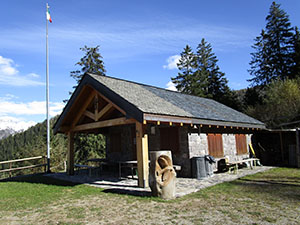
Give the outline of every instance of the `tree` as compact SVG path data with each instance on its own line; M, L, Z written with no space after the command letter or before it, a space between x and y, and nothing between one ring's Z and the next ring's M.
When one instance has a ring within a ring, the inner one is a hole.
M292 68L294 63L292 55L293 49L293 35L291 24L288 16L284 10L280 9L280 5L273 2L270 8L269 14L266 18L267 22L265 30L262 30L261 35L255 38L255 43L252 47L254 48L255 52L251 54L252 58L250 64L251 68L249 70L250 74L255 77L249 80L254 85L260 85L264 86L270 83L275 80L282 80L292 77Z
M292 75L293 73L293 78L297 78L300 77L300 36L299 32L298 27L295 27L294 44L294 52L293 59L295 63L293 68Z
M263 100L263 104L259 104L254 106L249 106L246 113L266 123L270 127L278 127L280 124L293 121L299 119L300 111L300 79L289 79L282 81L274 81L265 88L265 97Z
M246 91L244 96L243 101L246 107L249 106L255 106L263 103L263 95L265 91L260 88L259 86L254 86L256 87L248 87Z
M202 38L201 42L197 47L197 53L195 57L195 63L196 69L193 78L193 87L195 95L202 97L214 98L213 97L213 93L209 92L214 90L213 89L210 84L213 83L209 81L209 78L212 78L212 73L217 72L216 69L217 58L216 57L212 51L212 48L210 44L206 42L204 38Z
M74 65L78 65L82 67L80 70L70 71L70 76L74 78L77 82L77 84L79 83L83 75L88 72L91 73L99 75L103 75L105 76L106 71L104 67L104 62L103 62L101 54L99 52L99 47L101 46L97 45L96 47L87 47L86 45L82 48L79 49L84 52L85 52L85 55Z
M92 134L87 135L85 134L79 134L75 136L74 141L75 161L79 163L83 163L90 157L103 157L105 154L105 137L101 134L96 134L98 135ZM88 72L91 73L105 76L106 71L104 67L104 63L101 55L99 52L99 44L95 47L89 47L85 46L79 49L86 53L80 60L80 61L75 64L81 66L81 70L71 71L70 76L74 78L77 82L77 86L84 74Z
M176 85L176 89L181 92L188 94L193 94L192 82L192 78L194 73L195 65L195 57L193 52L190 46L188 45L187 44L183 51L180 55L179 64L178 62L177 66L180 72L178 74L175 78L171 78L172 82Z
M177 89L181 92L201 97L211 98L224 104L237 109L241 109L241 104L237 104L237 98L236 94L231 91L227 84L228 82L226 78L224 73L220 71L220 69L217 64L218 60L214 53L213 53L211 45L205 41L204 37L200 43L197 47L197 51L195 55L193 51L189 45L186 46L181 54L181 57L178 64L178 68L180 71L176 78L171 78Z

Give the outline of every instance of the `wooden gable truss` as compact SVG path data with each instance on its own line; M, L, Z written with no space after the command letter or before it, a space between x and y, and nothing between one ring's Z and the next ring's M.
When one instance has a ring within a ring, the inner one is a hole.
M148 163L148 140L144 125L133 118L129 118L125 111L118 106L103 95L91 87L85 86L73 103L61 127L61 131L67 134L68 138L68 152L67 157L68 161L67 166L67 173L70 175L74 175L74 133L91 133L96 132L101 128L131 124L136 124L136 144L138 167L138 185L141 187L148 187L148 176L149 172Z

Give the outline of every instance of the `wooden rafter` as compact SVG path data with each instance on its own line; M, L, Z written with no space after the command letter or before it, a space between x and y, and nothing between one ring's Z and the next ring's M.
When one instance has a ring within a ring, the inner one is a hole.
M114 126L123 125L128 124L135 123L135 120L131 119L126 119L126 117L122 117L120 118L112 119L108 120L95 122L91 123L84 124L75 126L72 130L73 132L89 130L94 129L107 127Z
M95 118L95 114L91 113L90 111L86 110L83 114L88 117L92 119L93 120L97 120Z
M95 119L97 121L106 113L113 107L113 104L112 103L108 103L101 111L96 114Z
M75 127L82 115L86 110L89 105L94 98L96 94L96 91L93 90L92 93L91 93L83 104L82 106L75 117L71 125L71 129Z
M107 102L113 105L113 107L117 109L119 111L124 115L126 115L126 112L118 106L115 104L113 102L103 95L101 93L97 92L97 94Z

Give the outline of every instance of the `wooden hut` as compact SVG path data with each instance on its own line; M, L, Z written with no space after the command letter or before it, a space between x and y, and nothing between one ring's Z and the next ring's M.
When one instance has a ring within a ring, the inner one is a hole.
M246 115L213 100L180 93L160 88L105 76L101 76L87 73L83 78L68 102L54 127L54 133L65 133L68 137L68 158L67 171L71 176L74 172L74 153L73 140L75 132L84 132L103 133L106 137L107 157L113 160L137 160L138 178L138 186L143 187L148 187L149 163L149 151L166 150L171 150L174 163L181 166L181 176L191 177L191 164L190 160L192 157L210 154L218 159L227 156L233 161L248 156L248 145L252 133L257 130L266 128L263 123Z

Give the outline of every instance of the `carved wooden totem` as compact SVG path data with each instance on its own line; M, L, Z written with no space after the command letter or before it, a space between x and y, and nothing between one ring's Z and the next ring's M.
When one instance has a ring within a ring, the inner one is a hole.
M160 197L164 199L171 199L175 197L176 173L173 167L171 151L151 151L150 154L150 170L149 179L150 187L152 191L152 195Z

